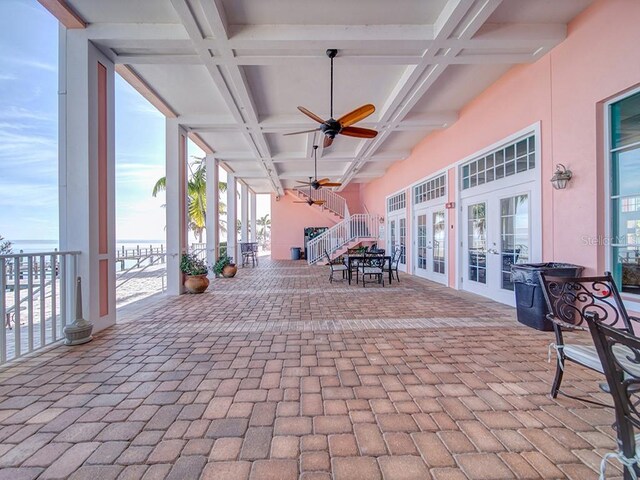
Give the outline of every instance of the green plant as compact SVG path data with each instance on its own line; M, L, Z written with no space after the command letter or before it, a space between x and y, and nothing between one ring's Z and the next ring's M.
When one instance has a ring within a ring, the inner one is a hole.
M231 257L224 255L226 256L221 256L216 262L213 267L213 269L216 274L217 275L221 275L224 268L226 266L231 264Z
M180 268L183 273L187 275L202 275L207 274L208 268L204 260L199 259L195 254L183 254L181 258Z
M3 236L1 234L0 236L0 255L7 254L7 255L12 253L12 244L9 240L5 241Z

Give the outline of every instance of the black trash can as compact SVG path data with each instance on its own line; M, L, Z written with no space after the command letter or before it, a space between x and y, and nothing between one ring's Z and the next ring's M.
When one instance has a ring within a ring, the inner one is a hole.
M291 247L291 260L300 260L301 256L301 247Z
M545 317L549 312L544 295L539 272L549 275L564 277L579 277L584 267L566 263L549 262L545 263L515 264L511 265L511 280L514 284L518 322L541 331L553 331L553 323Z

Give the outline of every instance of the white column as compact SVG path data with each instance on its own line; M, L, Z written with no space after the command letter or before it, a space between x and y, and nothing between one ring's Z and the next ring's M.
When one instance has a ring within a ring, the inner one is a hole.
M115 324L116 317L115 294L115 203L114 64L88 41L85 30L77 29L68 30L61 26L59 36L59 227L60 247L62 251L80 251L76 271L83 281L83 317L93 323L95 332ZM69 308L68 312L72 317L74 308ZM73 298L72 292L66 301ZM74 321L68 317L66 321Z
M248 217L249 207L249 190L246 184L241 183L241 242L248 242L249 221Z
M227 175L227 255L233 258L233 262L238 262L237 251L237 191L236 176L229 172Z
M252 190L249 194L250 206L250 242L257 242L257 223L256 200L256 194Z
M183 279L179 266L182 254L188 252L186 187L187 183L187 167L186 163L187 133L179 126L178 119L172 118L166 118L166 233L167 255L167 294L172 295L178 295L184 292Z
M219 168L217 159L215 159L213 155L209 154L205 157L206 175L207 180L206 187L207 208L206 213L206 241L207 263L210 267L216 262L219 251Z

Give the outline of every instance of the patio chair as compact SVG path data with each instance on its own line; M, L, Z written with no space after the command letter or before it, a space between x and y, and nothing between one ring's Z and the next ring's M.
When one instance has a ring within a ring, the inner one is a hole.
M330 276L329 278L331 284L334 277L334 272L342 272L342 279L345 279L348 268L342 260L332 260L327 250L324 250L324 253L327 260L330 268Z
M603 367L594 346L564 342L563 331L584 331L588 329L585 318L588 314L597 313L600 322L628 333L633 333L632 322L640 320L628 315L610 272L605 272L605 276L589 277L555 277L540 273L543 286L543 291L550 313L546 316L553 324L556 340L550 347L557 350L557 363L555 375L551 390L551 397L555 398L559 392L568 397L591 403L598 403L587 399L575 397L560 391L560 387L567 360L577 363L589 369L604 373Z
M242 268L249 263L250 258L252 262L252 266L256 267L255 266L257 263L257 243L240 243L242 259Z
M395 248L395 249L389 265L385 264L384 271L387 272L391 271L391 278L393 278L393 274L395 271L395 277L399 283L399 277L398 268L400 259L401 259L404 247L403 246L399 246Z
M600 479L605 479L606 464L610 458L617 458L623 466L625 480L636 479L640 476L638 444L640 436L634 433L634 428L640 428L640 413L637 408L640 401L640 338L626 332L611 327L600 322L598 312L586 312L585 318L589 327L607 382L607 391L611 394L614 405L616 422L615 426L618 447L617 452L607 454L602 458Z
M377 277L377 283L382 285L384 288L384 269L385 261L384 255L367 253L369 254L365 254L364 258L359 267L359 271L362 276L363 287L365 287L367 283L374 283L372 282L366 282L366 277Z

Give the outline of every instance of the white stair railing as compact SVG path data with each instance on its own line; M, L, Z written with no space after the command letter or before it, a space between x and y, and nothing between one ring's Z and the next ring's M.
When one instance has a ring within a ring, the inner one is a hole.
M322 206L342 218L349 218L349 212L346 200L343 197L331 190L326 188L321 188L317 190L311 189L296 188L294 191L302 195L306 198L310 198L313 200L323 201L325 202Z
M307 259L309 264L314 264L322 259L326 250L330 256L338 250L344 247L351 242L359 240L377 240L380 236L380 227L382 216L375 214L354 214L329 229L308 242L307 247Z

